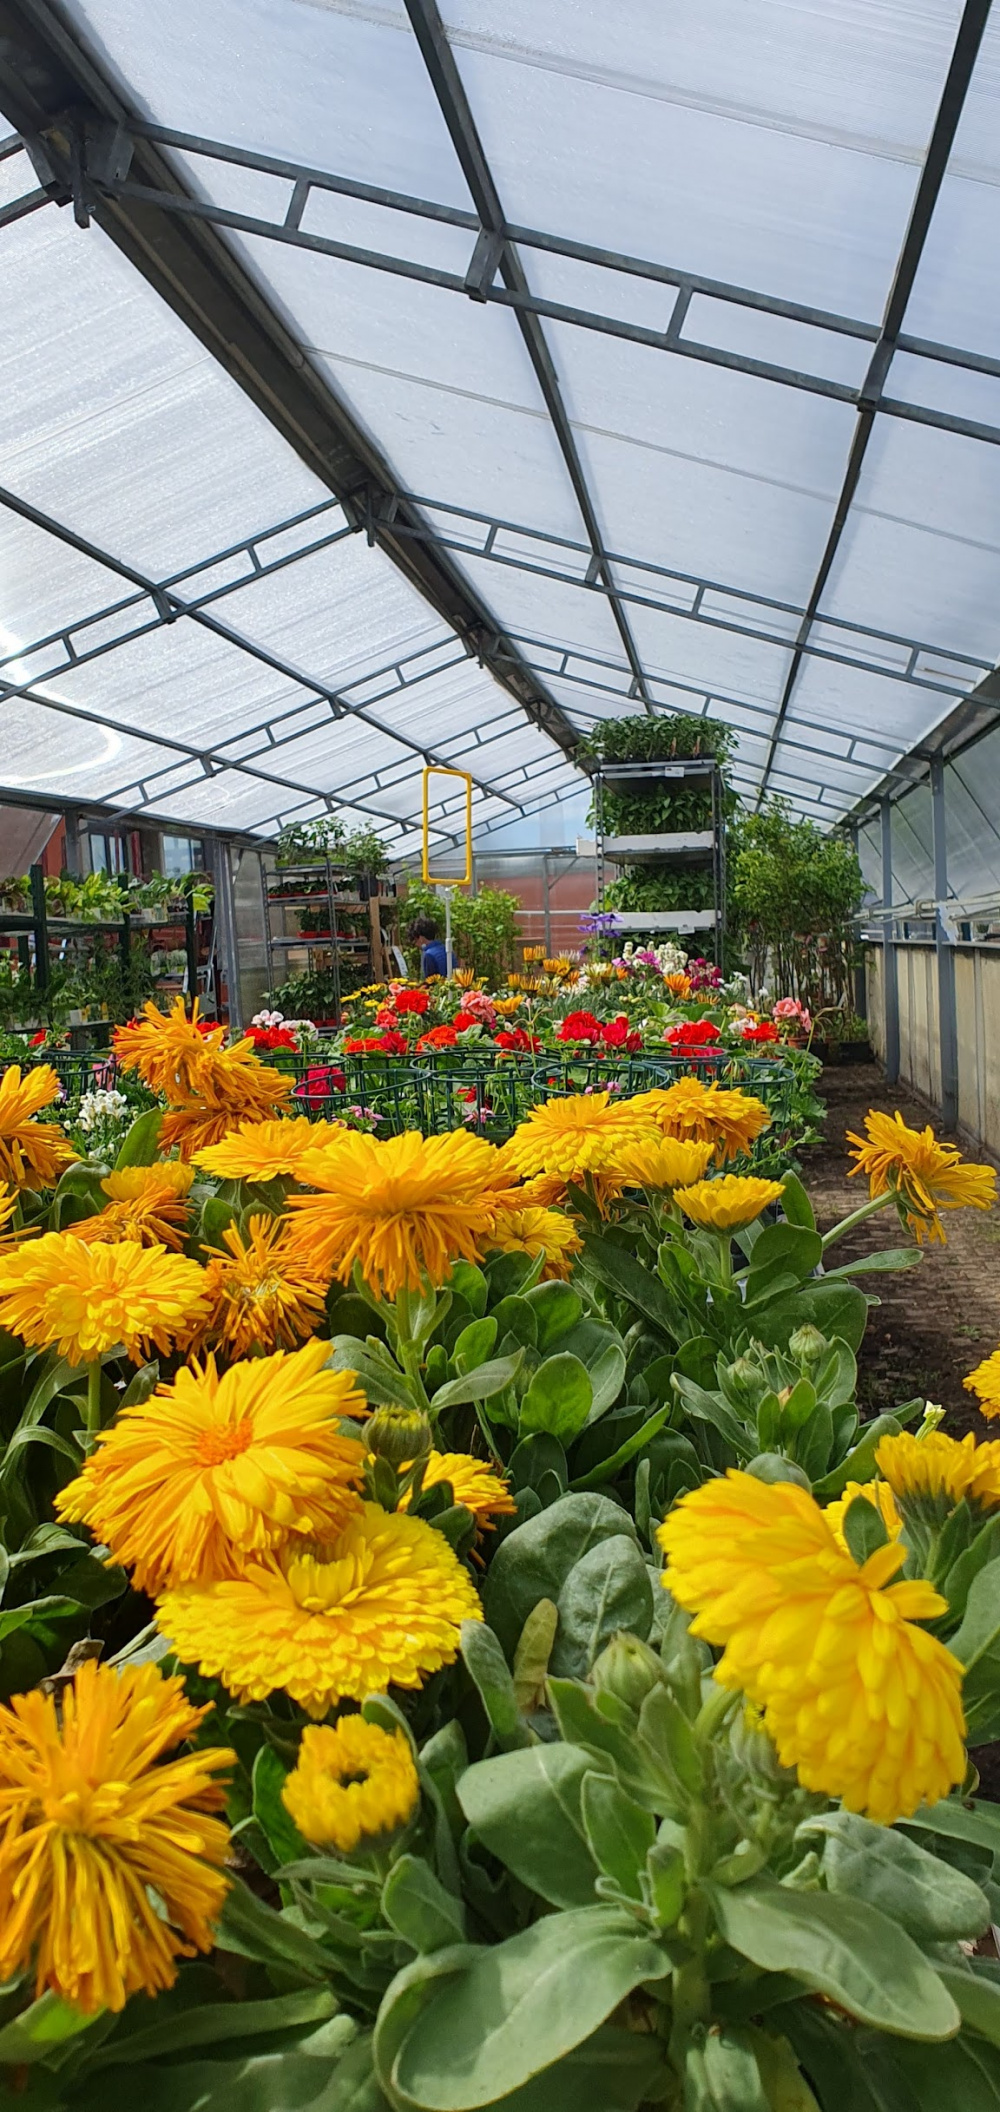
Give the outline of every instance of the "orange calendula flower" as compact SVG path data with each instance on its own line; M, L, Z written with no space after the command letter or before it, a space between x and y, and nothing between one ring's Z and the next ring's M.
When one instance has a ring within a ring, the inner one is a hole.
M225 1029L199 1027L197 1002L188 1020L183 998L178 997L169 1015L161 1013L154 1004L147 1004L143 1021L116 1031L115 1050L124 1069L136 1069L153 1089L164 1094L169 1104L161 1125L160 1140L164 1151L178 1150L183 1160L192 1159L202 1148L218 1143L237 1122L271 1119L290 1098L293 1081L258 1061L250 1037L224 1048Z
M534 1257L545 1253L542 1280L566 1279L570 1275L574 1256L582 1251L582 1242L571 1219L558 1210L525 1202L523 1207L505 1207L497 1210L492 1231L486 1238L484 1251L519 1252ZM510 1199L513 1206L519 1199L516 1190Z
M70 1232L49 1234L0 1257L0 1324L36 1348L54 1347L75 1365L90 1362L120 1345L132 1360L147 1354L151 1343L164 1354L209 1312L205 1273L195 1261L132 1242L90 1245Z
M684 1076L668 1088L657 1088L635 1096L633 1106L647 1119L654 1120L666 1135L712 1142L717 1164L724 1164L747 1152L758 1135L770 1124L771 1116L763 1102L739 1091L701 1082L696 1076Z
M829 1520L809 1492L791 1483L764 1484L748 1473L732 1471L681 1498L657 1535L669 1559L662 1581L680 1605L695 1615L691 1632L725 1649L714 1673L721 1685L742 1690L760 1710L783 1765L795 1768L805 1788L842 1799L847 1807L887 1824L945 1796L966 1772L961 1694L962 1666L921 1624L946 1611L943 1598L924 1580L891 1582L906 1557L901 1540L878 1549L860 1568L837 1540Z
M363 1444L339 1434L338 1418L356 1418L367 1411L353 1373L327 1370L329 1343L313 1341L297 1353L250 1359L219 1374L213 1357L184 1369L146 1401L123 1408L113 1426L100 1433L80 1475L61 1490L55 1502L61 1518L86 1523L117 1561L132 1569L135 1587L153 1594L176 1584L208 1582L241 1574L245 1563L296 1535L326 1538L336 1533L357 1508L365 1453Z
M675 1200L684 1214L698 1226L723 1232L737 1231L755 1221L766 1207L780 1200L784 1192L783 1183L759 1178L725 1174L675 1191Z
M213 1304L205 1335L237 1358L255 1352L293 1349L313 1331L322 1312L330 1276L312 1263L306 1243L296 1235L289 1221L264 1214L251 1215L246 1232L231 1224L221 1235L227 1253L213 1255L205 1271Z
M176 1161L162 1161L150 1166L132 1167L112 1172L100 1185L109 1199L108 1205L93 1216L73 1225L74 1234L86 1243L118 1243L129 1240L148 1247L161 1246L178 1252L183 1246L188 1220L186 1201L195 1177L191 1168Z
M938 1141L929 1125L921 1132L906 1126L897 1110L893 1116L871 1110L865 1117L865 1139L849 1131L848 1140L854 1148L851 1176L862 1173L868 1176L871 1198L893 1192L915 1241L946 1241L939 1212L964 1207L987 1209L996 1201L996 1172L990 1167L963 1160L957 1147Z
M981 1412L986 1419L1000 1418L1000 1348L978 1365L963 1381L963 1387L977 1397Z
M25 1967L33 1967L36 1996L48 1989L87 2015L103 2009L119 2012L138 1990L154 1996L176 1980L178 1959L211 1949L228 1882L222 1868L229 1848L228 1828L215 1815L225 1803L224 1787L213 1778L236 1762L229 1749L205 1747L166 1761L163 1756L193 1736L208 1709L190 1706L180 1678L164 1679L153 1665L117 1670L87 1661L57 1699L36 1688L0 1708L0 1979L7 1985Z
M55 1100L60 1090L58 1076L50 1065L41 1065L24 1073L14 1064L0 1077L0 1178L9 1188L38 1190L54 1186L65 1168L79 1156L57 1125L36 1121L37 1114Z
M183 1662L195 1664L242 1700L261 1700L281 1688L317 1720L344 1697L360 1700L393 1684L411 1688L456 1658L462 1620L483 1618L475 1586L442 1534L422 1520L367 1503L334 1540L303 1553L289 1546L268 1561L248 1561L239 1577L212 1585L178 1587L165 1595L158 1610L159 1623Z
M498 1154L487 1142L456 1131L426 1138L413 1131L381 1141L365 1133L345 1131L334 1146L303 1159L299 1177L320 1193L290 1198L298 1243L314 1264L339 1280L347 1280L357 1259L367 1284L392 1299L400 1289L418 1290L423 1279L438 1287L448 1279L454 1259L475 1260L493 1221Z
M352 1853L362 1841L380 1837L404 1824L416 1808L421 1790L410 1742L401 1729L386 1730L358 1715L348 1715L334 1725L308 1726L303 1733L296 1767L287 1777L282 1790L282 1800L303 1837L317 1847L333 1847L343 1854Z
M217 1144L194 1152L197 1164L218 1179L261 1183L288 1176L297 1177L304 1156L335 1142L342 1133L342 1124L300 1116L261 1121L243 1121L235 1124Z
M467 1453L442 1453L432 1449L425 1462L423 1486L427 1488L444 1483L450 1484L455 1503L463 1505L473 1513L479 1531L492 1530L496 1517L515 1514L516 1507L502 1470ZM409 1500L407 1495L401 1507L408 1508Z
M211 1026L200 1020L200 1006L196 998L189 1018L183 996L177 995L169 1013L163 1013L151 1000L144 1005L142 1018L115 1029L113 1040L115 1056L124 1071L136 1070L148 1087L172 1100L196 1095L205 1053L219 1053L227 1035L224 1025Z

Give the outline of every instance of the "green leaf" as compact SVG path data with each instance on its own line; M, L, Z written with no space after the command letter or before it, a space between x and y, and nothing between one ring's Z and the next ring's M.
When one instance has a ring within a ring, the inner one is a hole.
M143 1113L133 1122L122 1143L115 1162L115 1172L128 1168L153 1165L158 1156L159 1135L163 1117L163 1109L155 1108Z
M374 1357L369 1345L352 1336L337 1335L332 1338L331 1353L327 1361L328 1367L334 1370L354 1373L368 1401L376 1406L398 1406L416 1408L418 1404L414 1391L402 1373L387 1357L385 1362Z
M537 1325L537 1346L544 1356L583 1316L583 1305L578 1293L567 1283L555 1281L538 1284L526 1294L527 1301L534 1311Z
M749 1266L748 1295L757 1295L756 1280L762 1272L776 1270L779 1266L801 1281L809 1277L821 1260L823 1251L822 1239L817 1231L788 1222L766 1225L754 1243Z
M541 1598L557 1601L567 1574L590 1549L604 1540L624 1534L635 1539L635 1530L625 1510L598 1494L572 1494L561 1499L507 1535L492 1558L483 1589L485 1617L508 1654L513 1651L527 1617Z
M571 1353L550 1356L535 1371L521 1403L519 1425L520 1436L543 1431L567 1444L585 1426L593 1405L593 1387L585 1366Z
M144 1404L153 1394L159 1381L159 1361L154 1359L138 1368L121 1396L119 1408Z
M46 1991L0 2030L0 2067L32 2065L48 2058L56 2048L89 2029L99 2021L99 2015L87 2015L52 1992Z
M613 1479L630 1460L643 1450L649 1442L662 1428L671 1413L671 1403L658 1409L612 1452L588 1472L574 1480L571 1486L574 1490L597 1489Z
M882 1250L876 1253L862 1256L852 1261L824 1271L824 1281L828 1283L845 1280L860 1274L889 1273L918 1266L923 1258L922 1250L915 1246Z
M496 1345L498 1328L495 1316L475 1319L461 1330L454 1344L452 1355L457 1374L463 1375L483 1364L490 1358Z
M461 1624L461 1655L478 1691L491 1727L502 1749L514 1749L531 1744L531 1734L521 1717L512 1676L499 1641L491 1628L483 1622L468 1620Z
M557 1676L584 1677L605 1644L619 1629L634 1633L643 1641L648 1637L653 1617L653 1594L647 1565L633 1539L621 1534L592 1547L571 1569L558 1596L559 1625L552 1657L552 1672Z
M799 1226L811 1231L816 1230L815 1217L810 1198L799 1177L794 1172L784 1172L781 1177L783 1182L782 1210L789 1225Z
M949 1797L930 1807L923 1807L901 1823L909 1830L929 1831L942 1836L985 1848L1000 1855L1000 1809L994 1803Z
M818 1500L829 1500L841 1494L850 1480L862 1483L871 1479L875 1471L875 1455L882 1438L887 1435L898 1435L901 1425L893 1415L880 1415L865 1425L859 1444L838 1465L813 1485L813 1493Z
M704 2064L704 2078L708 2093L704 2102L705 2112L729 2112L729 2108L739 2108L739 2112L772 2112L769 2100L765 2093L756 2056L749 2033L728 2027L711 2029L706 2038L701 2056Z
M800 1824L796 1837L823 1840L823 1873L831 1892L849 1894L868 1901L918 1940L942 1942L976 1938L990 1925L988 1900L973 1881L893 1828L878 1825L845 1810L816 1815Z
M682 1807L675 1775L636 1732L634 1715L620 1704L620 1719L607 1711L611 1697L604 1696L605 1709L597 1708L589 1690L577 1681L555 1678L549 1680L548 1694L563 1740L593 1755L601 1771L613 1772L623 1787L641 1803L643 1808L661 1815L672 1815Z
M450 1284L453 1292L464 1299L476 1318L482 1317L486 1310L490 1288L487 1278L482 1269L466 1261L460 1260L453 1263Z
M499 1358L485 1363L468 1373L448 1382L437 1390L431 1401L431 1407L437 1414L446 1408L491 1398L513 1381L521 1366L523 1351L518 1351L516 1355Z
M528 1887L556 1907L569 1908L592 1903L597 1869L591 1854L581 1808L582 1784L595 1767L594 1758L577 1747L556 1744L535 1744L531 1748L488 1759L469 1768L458 1783L458 1797L467 1820L487 1849Z
M964 1616L959 1628L949 1641L948 1648L966 1666L966 1682L964 1693L968 1692L969 1675L985 1660L993 1660L1000 1640L1000 1556L980 1570L971 1583Z
M583 1778L581 1800L582 1819L591 1853L604 1876L612 1880L627 1897L642 1900L640 1875L656 1837L654 1817L628 1797L616 1781L590 1771Z
M754 1436L720 1393L708 1390L675 1372L672 1384L685 1410L696 1419L711 1424L739 1456L745 1460L757 1450Z
M255 1756L252 1775L252 1807L254 1816L263 1831L279 1866L296 1861L309 1854L308 1848L283 1801L282 1793L287 1776L287 1769L271 1746L263 1743Z
M531 1712L543 1706L545 1683L558 1624L558 1609L552 1601L542 1598L535 1606L525 1622L515 1650L513 1665L513 1683L518 1706L523 1712Z
M635 1920L611 1907L592 1906L545 1918L503 1943L478 1951L467 1969L449 1981L419 2015L402 2042L393 2065L392 2084L399 2093L430 2112L473 2112L504 2098L578 2046L644 1981L661 1979L671 1970L664 1950L639 1932Z
M339 2004L329 1989L311 1988L260 2000L199 2004L127 2035L121 2045L105 2045L88 2064L88 2073L194 2047L212 2045L324 2022L338 2012Z
M955 2003L912 1939L877 1909L862 1901L841 1895L796 1891L760 1878L729 1890L706 1885L720 1932L731 1947L767 1971L787 1972L804 1985L830 1998L857 2019L885 2031L924 2040L944 2039L955 2033L960 2020Z
M461 1902L441 1884L426 1861L412 1854L403 1854L392 1866L382 1891L382 1911L389 1923L412 1948L420 1953L430 1953L466 1940L464 1911Z
M318 1943L283 1915L260 1900L239 1880L235 1880L227 1893L216 1931L219 1948L254 1959L264 1964L292 1971L298 1978L312 1981L328 1979L332 1961Z
M851 1284L831 1281L824 1277L758 1307L754 1317L754 1334L766 1347L785 1348L793 1332L806 1323L812 1324L828 1338L840 1337L856 1352L860 1346L867 1321L868 1303L863 1293Z
M626 1251L610 1243L605 1236L588 1230L584 1235L584 1256L587 1269L605 1286L634 1305L672 1340L676 1338L675 1320L677 1307L663 1284Z
M849 1551L860 1568L874 1552L888 1543L888 1533L880 1513L866 1497L860 1495L852 1499L843 1516L842 1527Z

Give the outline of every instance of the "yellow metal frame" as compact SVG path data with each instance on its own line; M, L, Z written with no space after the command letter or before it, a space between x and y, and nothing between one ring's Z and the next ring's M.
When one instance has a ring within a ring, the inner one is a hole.
M472 879L472 801L473 779L467 772L442 766L426 766L422 774L422 805L423 827L422 850L422 878L425 883L451 887L459 885L468 886ZM466 788L466 861L464 874L460 877L450 874L446 876L435 876L430 869L429 822L429 788L431 777L445 775L462 780Z

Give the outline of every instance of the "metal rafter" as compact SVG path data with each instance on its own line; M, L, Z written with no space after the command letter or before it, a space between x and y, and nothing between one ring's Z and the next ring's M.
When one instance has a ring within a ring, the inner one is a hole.
M88 179L101 173L110 182L130 160L140 184L177 202L188 194L177 172L156 146L135 134L136 116L107 80L98 62L47 0L0 0L0 106L24 140L45 190L61 202L72 199L74 214L84 224L92 216L330 490L476 655L490 665L499 626L444 550L397 534L393 522L408 506L387 465L360 429L329 383L303 356L298 344L218 231L141 200L95 194ZM498 676L531 720L572 757L577 733L556 702L509 651Z
M951 60L878 337L858 400L858 417L841 492L796 643L778 710L757 803L763 800L803 661L803 645L818 615L858 486L877 412L883 407L883 387L898 346L906 311L990 13L992 0L966 0Z
M466 290L474 299L483 299L499 270L507 290L521 299L530 292L520 257L509 241L503 207L435 0L405 0L406 10L447 129L479 217L481 229L469 269ZM595 509L554 364L539 316L530 308L519 304L514 311L587 532L596 576L603 580L614 619L632 670L636 694L647 710L651 710L643 667L626 612L618 596Z
M342 693L285 661L240 632L168 590L161 589L156 582L9 491L0 486L0 506L20 516L142 590L159 608L164 621L185 617L298 686L312 690L336 718L351 716L420 757L425 764L443 763L441 754L386 725L363 706L349 703ZM28 694L23 685L2 684L7 695ZM494 797L493 786L473 778L475 788ZM76 665L99 655L97 649L73 657ZM272 748L297 735L288 734L280 741L270 737L266 745ZM268 728L291 714L274 714L267 724ZM233 760L228 767L241 768L241 764ZM232 739L247 738L246 731Z

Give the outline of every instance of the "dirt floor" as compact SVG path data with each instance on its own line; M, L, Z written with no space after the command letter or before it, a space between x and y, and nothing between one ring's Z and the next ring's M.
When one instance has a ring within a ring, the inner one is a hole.
M1000 1206L986 1212L967 1210L946 1213L947 1244L924 1247L924 1260L914 1269L859 1279L860 1285L882 1301L872 1309L859 1363L859 1402L863 1415L891 1410L893 1405L920 1394L946 1408L946 1428L957 1436L972 1428L980 1438L999 1434L983 1422L973 1397L962 1389L964 1375L1000 1344ZM900 1111L906 1123L922 1128L929 1122L943 1135L926 1106L899 1089L887 1087L877 1066L841 1066L825 1070L818 1089L829 1107L824 1142L803 1155L802 1177L811 1194L820 1228L825 1230L864 1199L867 1186L859 1176L849 1180L847 1130L862 1134L866 1110ZM888 1210L867 1221L837 1249L838 1259L904 1243L894 1212Z

